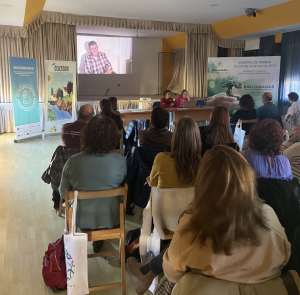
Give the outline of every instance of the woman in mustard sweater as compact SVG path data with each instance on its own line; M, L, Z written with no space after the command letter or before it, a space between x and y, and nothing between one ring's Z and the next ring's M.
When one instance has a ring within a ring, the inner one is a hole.
M193 119L186 117L179 121L172 139L171 149L170 153L163 152L158 154L155 159L152 168L149 181L150 186L153 186L163 188L180 188L193 186L201 158L201 138L199 128Z
M149 180L149 185L162 188L177 188L190 187L194 186L196 177L200 162L201 156L201 138L199 128L193 119L187 117L181 119L176 127L172 140L171 151L170 153L163 152L158 154L155 158ZM162 259L164 250L168 245L168 241L165 241L161 254L153 258L149 263L142 265L133 258L132 257L127 260L129 270L132 276L136 278L136 283L135 287L137 294L143 294L147 290L155 276L162 273Z

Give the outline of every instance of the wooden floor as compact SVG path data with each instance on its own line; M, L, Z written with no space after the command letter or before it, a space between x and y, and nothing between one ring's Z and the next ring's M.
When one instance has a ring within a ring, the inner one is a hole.
M14 134L2 134L0 138L0 295L46 295L54 293L45 286L41 276L42 258L49 242L53 242L63 234L63 219L57 217L52 207L50 186L42 182L41 175L47 166L54 150L60 141L59 136L48 136L44 141L40 138L31 139L18 143L13 142ZM112 263L100 258L89 261L89 279L93 282L116 280L120 277L118 267L114 267ZM117 289L110 292L92 294L121 294ZM127 222L127 226L137 227L133 222ZM129 288L128 294L136 294L133 290ZM127 285L131 285L127 275ZM63 295L67 292L59 292Z

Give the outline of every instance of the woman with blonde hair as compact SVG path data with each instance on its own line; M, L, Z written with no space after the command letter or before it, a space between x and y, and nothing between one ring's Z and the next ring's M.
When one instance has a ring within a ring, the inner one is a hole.
M206 285L204 294L214 294L214 281L209 278L244 284L254 284L264 282L280 276L281 270L288 262L290 255L290 246L284 230L272 208L262 202L258 197L256 191L256 175L244 157L233 149L225 146L216 146L204 155L196 181L196 191L195 198L189 209L181 218L170 245L163 257L163 266L164 274L170 282L176 283L188 272L199 274L199 282L210 281L211 285ZM199 283L197 290L201 290L201 283ZM187 294L190 286L185 286Z
M171 149L171 153L159 153L155 158L151 172L149 182L150 186L153 186L163 188L169 188L193 186L200 162L201 154L201 138L199 129L195 121L188 117L180 119L176 127L175 132L172 138Z
M202 152L203 154L208 150L217 145L226 145L231 147L239 151L238 145L234 141L230 124L230 116L227 108L221 106L217 106L213 111L209 125L201 130L202 140Z
M149 180L150 186L165 188L175 188L192 187L195 185L195 181L201 158L201 138L199 128L193 119L187 117L179 120L178 124L173 135L170 153L159 153L155 158ZM170 241L164 241L164 245L162 245L161 254L155 257L148 263L144 265L140 264L134 258L130 257L127 261L129 270L133 277L135 277L135 287L137 294L144 294L151 284L154 278L162 272L162 259L164 251L168 245Z

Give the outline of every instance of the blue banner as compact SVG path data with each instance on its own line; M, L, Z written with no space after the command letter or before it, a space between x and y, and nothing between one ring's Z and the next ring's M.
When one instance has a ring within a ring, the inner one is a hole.
M37 88L37 82L36 61L33 59L10 57L10 68L11 86L12 100L14 112L14 118L16 130L16 139L20 139L35 136L41 133L40 109Z

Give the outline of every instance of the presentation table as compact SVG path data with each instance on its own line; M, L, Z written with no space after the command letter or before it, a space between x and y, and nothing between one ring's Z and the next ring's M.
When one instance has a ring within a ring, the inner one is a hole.
M210 117L212 112L214 108L212 107L204 107L198 108L194 107L196 108L168 108L167 110L172 113L172 117L176 124L176 122L177 122L182 118L187 116L192 118L197 122L210 120ZM125 127L130 121L135 120L144 120L151 119L151 110L123 110L125 111L121 111L121 116L124 122Z

